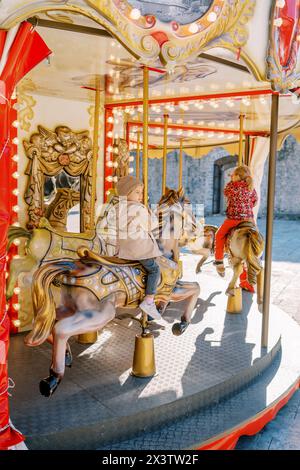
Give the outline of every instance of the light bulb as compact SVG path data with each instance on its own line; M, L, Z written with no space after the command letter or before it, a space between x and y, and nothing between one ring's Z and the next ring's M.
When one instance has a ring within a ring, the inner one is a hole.
M15 136L12 140L13 144L18 145L19 143L19 139L16 137Z
M110 130L107 134L107 137L112 138L113 136L112 130L111 132Z
M194 34L198 32L199 28L198 24L196 23L192 23L191 25L190 23L189 29L188 27L190 33Z
M19 122L20 121L16 120L12 122L12 126L16 128L20 127L19 126Z
M18 162L19 161L19 157L16 153L12 158L12 159L14 162Z
M17 295L19 295L21 291L20 287L15 287L14 289L14 293Z
M19 239L16 239L13 241L14 245L19 246L21 242L20 241Z
M112 161L108 161L107 163L107 167L111 167L109 168L113 167L113 162Z
M19 212L20 208L18 205L16 205L12 207L12 210L17 213Z
M108 116L107 122L109 123L113 123L114 121L113 117L111 115L109 118Z
M21 323L22 322L18 319L14 319L16 320L13 320L13 323L15 327L20 327Z
M141 17L141 13L139 9L135 8L133 8L130 13L130 15L131 19L136 20L137 20Z
M129 170L129 174L133 173L134 171L134 169L130 167Z
M276 18L273 22L274 26L279 27L281 27L283 22L282 18Z
M19 303L15 303L14 302L13 307L16 311L20 310L20 304Z
M114 176L113 179L114 182L117 182L118 181L118 177L116 176Z
M217 17L216 13L214 12L210 12L207 18L209 22L213 22L216 21Z
M285 4L285 0L277 0L276 2L276 6L279 8L284 8Z
M106 181L111 182L113 181L113 177L110 175L106 177Z
M18 196L19 195L19 191L16 187L12 192L12 193L14 196Z

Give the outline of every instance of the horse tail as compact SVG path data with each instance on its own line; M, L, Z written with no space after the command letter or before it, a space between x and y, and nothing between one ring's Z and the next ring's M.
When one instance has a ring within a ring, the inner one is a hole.
M16 238L26 238L29 240L32 238L33 234L33 232L21 227L16 227L18 226L11 225L8 229L8 240L7 249L8 251L10 247L13 242Z
M68 272L74 266L72 262L68 261L60 261L58 262L48 263L38 269L34 274L32 288L33 309L35 318L33 328L29 334L25 337L25 344L29 346L37 346L43 343L48 337L51 332L55 322L56 314L56 309L52 291L51 290L51 284L55 279L57 275Z
M263 251L264 245L264 240L262 236L259 231L252 229L245 229L245 234L248 238L248 242L246 250L246 255L247 271L248 281L251 285L255 285L257 281L257 276L260 272L262 268L259 257L260 257Z

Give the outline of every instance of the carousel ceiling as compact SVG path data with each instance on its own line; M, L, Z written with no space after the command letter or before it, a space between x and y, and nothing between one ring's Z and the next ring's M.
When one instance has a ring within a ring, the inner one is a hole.
M100 84L102 101L114 108L115 132L122 135L125 121L138 122L130 127L132 142L136 140L139 123L142 117L143 65L151 66L149 81L151 143L158 146L162 145L162 132L163 114L169 114L168 138L170 145L177 145L181 138L189 145L238 140L240 114L245 114L245 131L251 134L268 133L270 126L270 87L283 91L300 86L299 33L300 0L163 0L106 0L76 0L24 1L1 0L0 24L8 28L28 17L53 53L48 60L38 66L24 78L18 87L21 92L61 97L73 100L94 101L96 82ZM281 96L279 127L281 131L297 125L299 118L298 96L285 93Z
M201 56L184 64L179 64L170 70L156 63L150 72L149 87L150 107L149 112L151 145L162 146L163 116L166 112L169 116L168 140L170 145L179 145L179 141L182 137L186 145L205 144L235 141L238 137L240 114L245 114L245 131L255 133L269 133L270 123L270 84L266 82L258 82L242 62L237 60L229 50L221 56L221 49L211 50L209 55ZM50 28L37 26L37 30L53 52L50 58L35 68L24 78L19 87L22 92L94 102L96 78L100 78L100 88L102 92L102 100L114 107L116 134L123 135L124 120L133 122L142 120L143 73L141 62L135 58L113 38ZM287 129L299 121L299 101L293 96L281 96L279 130ZM132 143L136 141L137 130L141 129L137 124L130 127Z

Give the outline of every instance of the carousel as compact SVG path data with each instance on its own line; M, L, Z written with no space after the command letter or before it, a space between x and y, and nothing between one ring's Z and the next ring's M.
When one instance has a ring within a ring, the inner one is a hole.
M0 449L234 449L240 436L258 433L300 386L300 328L288 315L270 303L276 154L290 134L300 141L300 0L175 0L169 1L123 0L0 1ZM268 211L264 238L255 224L244 223L232 232L227 242L226 276L221 280L212 264L217 226L207 224L195 208L199 201L193 199L193 185L205 180L205 175L186 175L185 162L204 159L213 148L221 148L227 153L222 164L226 166L249 165L259 201L264 170L268 171ZM132 174L144 183L144 206L154 205L160 228L155 235L163 251L158 260L161 274L155 299L162 320L152 320L138 308L145 292L146 273L139 262L112 257L100 228L109 208L119 201L116 186L121 178ZM176 185L170 186L170 158L171 152L177 156Z

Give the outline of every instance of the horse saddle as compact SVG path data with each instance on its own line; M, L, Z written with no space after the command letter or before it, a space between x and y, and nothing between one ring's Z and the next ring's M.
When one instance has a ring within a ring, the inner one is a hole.
M249 220L245 220L241 222L236 226L231 229L230 230L227 235L226 240L225 247L225 251L228 252L230 243L231 240L235 231L241 229L250 229L256 231L257 231L257 227L255 223Z

